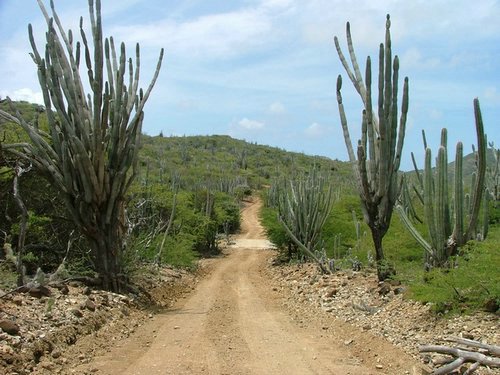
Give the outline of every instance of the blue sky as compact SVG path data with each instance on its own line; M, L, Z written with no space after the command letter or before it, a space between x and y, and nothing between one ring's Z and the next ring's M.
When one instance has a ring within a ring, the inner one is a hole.
M338 73L344 76L343 94L352 138L358 139L362 106L338 60L332 37L337 34L345 48L345 22L350 21L356 51L363 70L366 56L371 55L374 62L378 61L378 44L383 41L386 13L392 14L393 53L400 56L400 76L410 78L410 105L402 169L411 169L409 154L414 151L418 160L423 161L421 130L425 129L432 148L436 150L441 128L448 127L451 159L454 155L454 143L463 140L467 153L476 141L472 103L474 97L479 97L488 138L498 147L500 138L500 2L491 0L437 0L433 1L413 0L267 0L194 0L178 1L102 0L104 34L126 43L128 55L133 54L136 41L141 45L141 86L145 88L149 83L160 48L165 47L165 57L159 79L145 110L144 132L151 135L188 135L227 134L236 138L305 153L347 160L347 154L341 130L335 94L335 84ZM41 48L46 27L36 0L0 0L0 96L40 102L40 93L27 35L27 24L32 23ZM80 15L88 23L87 0L55 0L56 8L65 26L76 31Z

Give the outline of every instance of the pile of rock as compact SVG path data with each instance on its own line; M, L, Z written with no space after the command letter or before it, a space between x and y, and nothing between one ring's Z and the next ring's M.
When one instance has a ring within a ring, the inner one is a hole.
M343 271L330 275L321 275L315 265L309 264L270 266L270 271L286 298L286 304L300 315L300 310L319 308L335 317L386 339L420 360L428 361L429 357L424 357L418 352L419 345L442 343L443 339L455 336L476 340L491 344L498 345L500 341L500 328L498 315L484 312L478 312L472 315L463 315L446 318L440 317L431 311L431 305L413 301L405 297L405 287L396 281L379 283L374 272L368 270L356 271Z

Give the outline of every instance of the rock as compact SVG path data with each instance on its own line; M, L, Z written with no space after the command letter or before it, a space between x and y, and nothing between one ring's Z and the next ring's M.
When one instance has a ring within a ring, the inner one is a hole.
M375 368L380 370L384 368L383 367L381 364L377 364L375 367Z
M20 330L20 328L14 321L5 319L4 320L0 320L0 327L2 330L10 335L18 335Z
M40 285L32 287L28 290L28 294L33 297L37 298L46 297L50 297L52 293L51 293L50 289L44 286Z
M500 308L499 304L497 299L493 298L489 299L484 303L484 308L487 312L491 312L493 313L499 310Z
M83 314L80 309L78 309L74 308L70 310L72 314L78 318L84 317L83 316Z
M383 282L378 291L379 294L384 296L388 294L391 290L391 287L389 283L385 282Z
M92 288L86 287L85 287L83 291L83 294L88 296L89 295L90 295L92 290L90 289Z
M9 345L1 344L0 345L0 355L10 355L14 354L14 350Z
M18 306L22 306L23 304L23 299L19 296L15 296L12 298L12 302Z
M393 291L394 294L397 295L402 294L404 292L404 288L402 287L396 287Z
M339 291L335 288L331 289L328 293L326 293L325 297L327 298L331 298L337 294L338 292Z
M91 311L95 311L96 309L96 305L92 300L88 299L85 302L85 308Z

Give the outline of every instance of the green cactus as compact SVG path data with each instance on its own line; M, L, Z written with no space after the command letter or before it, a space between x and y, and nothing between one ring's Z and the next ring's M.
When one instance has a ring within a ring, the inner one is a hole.
M488 231L488 194L483 198L486 157L486 144L479 102L476 98L473 103L476 121L476 130L478 142L477 161L478 170L473 178L471 193L464 196L463 181L463 143L458 142L456 148L454 186L452 193L448 187L447 152L447 131L443 128L435 169L432 168L432 153L430 148L426 148L425 163L423 178L419 177L417 179L421 187L424 207L425 223L428 229L428 241L419 233L408 216L407 212L402 205L397 205L397 210L405 226L425 250L426 264L430 267L443 267L448 266L450 256L457 254L457 249L472 239L476 239L478 231L484 239ZM482 201L484 201L483 221L482 229L478 230L480 209ZM453 215L450 211L450 197L452 197L453 205ZM464 225L464 217L467 217L467 229ZM416 173L420 176L415 161L414 163ZM423 133L424 144L426 146L425 133Z
M296 180L290 180L290 187L287 191L281 190L278 209L278 218L288 235L304 255L317 262L323 272L328 272L321 258L315 255L322 250L321 231L331 211L334 200L334 196L332 186L328 185L326 179L320 176L314 171L306 178L300 178Z
M385 44L380 45L379 55L378 104L376 114L372 106L371 77L371 59L367 57L365 78L366 85L363 81L353 48L349 23L347 23L347 42L354 73L343 54L337 37L335 37L335 44L340 59L349 77L360 96L364 105L362 125L362 136L358 143L356 159L351 140L341 96L342 79L339 74L337 81L337 100L344 137L350 160L353 164L354 172L358 182L358 188L361 200L364 219L371 231L374 244L377 264L381 265L385 264L382 240L389 227L394 207L399 193L398 174L404 140L408 107L408 77L404 81L401 114L398 128L398 95L399 61L397 55L392 60L392 55L390 31L390 18L388 14L386 22ZM378 276L380 280L389 277L393 271L390 267L380 266L378 270Z
M162 49L152 81L145 92L138 88L140 59L139 45L136 46L135 67L131 59L127 62L123 42L117 55L113 38L103 40L101 20L101 0L89 0L89 13L93 40L88 40L83 28L83 18L79 19L83 46L79 41L74 45L72 30L66 33L51 1L52 18L41 0L37 0L47 23L45 54L40 55L34 40L33 29L29 24L29 37L33 51L31 55L38 69L38 76L43 95L49 126L49 135L27 122L18 115L14 117L0 111L1 116L21 126L29 135L31 143L11 146L10 151L29 160L47 174L52 184L63 196L72 218L90 243L94 262L104 288L119 291L125 282L122 272L121 261L125 223L124 217L125 195L135 176L144 114L143 109L158 76L163 55ZM91 92L87 97L79 71L82 48ZM92 52L89 44L93 44Z
M494 163L492 167L487 168L486 184L487 184L491 197L495 201L495 205L500 199L500 149L495 148L493 142L488 142L489 146L494 159Z

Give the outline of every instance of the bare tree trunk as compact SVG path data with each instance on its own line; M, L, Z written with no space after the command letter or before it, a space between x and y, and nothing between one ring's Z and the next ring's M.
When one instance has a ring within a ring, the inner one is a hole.
M13 195L16 202L21 212L21 216L19 228L19 232L17 246L16 264L17 278L17 285L21 286L25 284L25 270L23 264L22 259L24 255L24 249L26 234L28 226L28 211L20 194L19 189L19 179L21 175L28 171L31 167L27 169L22 168L18 163L14 169L13 190Z

